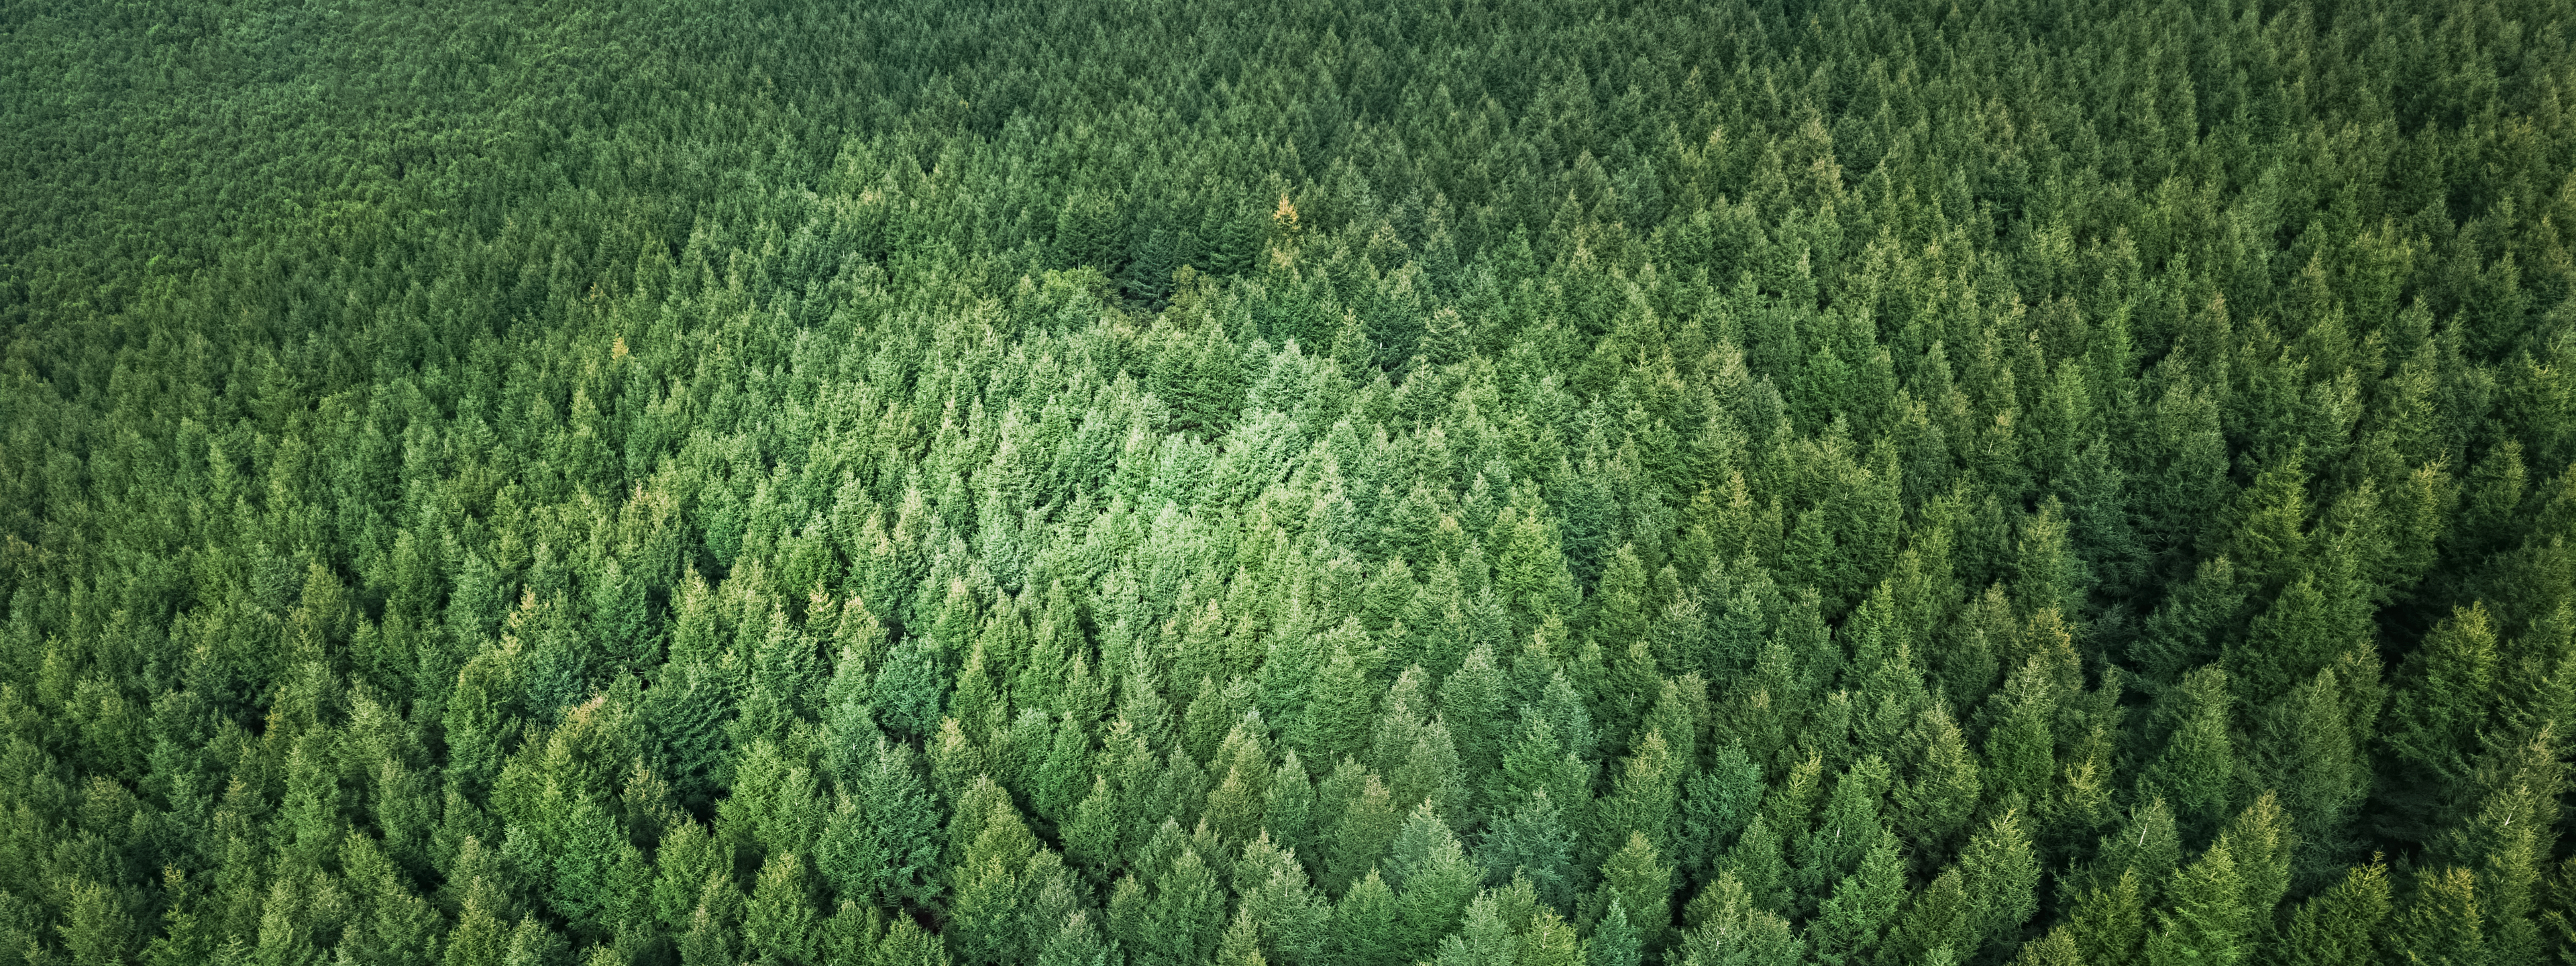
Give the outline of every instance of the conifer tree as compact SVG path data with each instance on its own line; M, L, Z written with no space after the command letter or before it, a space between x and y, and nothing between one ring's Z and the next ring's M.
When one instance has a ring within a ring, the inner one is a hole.
M1399 961L1402 945L1400 914L1396 898L1376 871L1371 870L1366 876L1358 880L1332 909L1332 932L1341 950L1340 961L1358 966L1389 966Z
M797 964L1541 964L2555 962L2576 956L2576 867L2558 853L2576 716L2576 358L2566 4L2093 5L2078 16L1836 1L1603 4L1569 20L1518 2L1465 18L1299 4L1154 10L1070 0L1035 18L928 3L785 5L748 18L639 7L335 2L330 9L79 16L59 2L11 7L0 56L0 605L0 963Z
M1906 872L1900 844L1891 831L1879 830L1857 868L1837 882L1808 929L1808 939L1819 961L1837 965L1870 961L1890 927L1894 925L1906 896Z
M2188 837L2199 838L2211 834L2236 793L2241 767L2231 729L2232 698L2227 674L2213 666L2189 673L2180 687L2160 701L2156 714L2172 729L2162 751L2140 777L2140 787L2170 803Z
M1661 946L1661 933L1671 920L1672 893L1676 886L1672 867L1658 856L1651 842L1641 833L1632 833L1626 845L1612 855L1601 868L1601 888L1594 895L1588 917L1597 924L1611 904L1638 909L1630 923L1640 931L1640 938L1649 948Z
M2455 964L2489 963L2486 921L2481 909L2474 876L2464 868L2428 870L2420 875L2411 894L2395 910L2382 929L2382 960Z
M1581 963L1582 951L1576 927L1551 908L1540 907L1529 918L1529 924L1521 938L1520 955L1522 962L1555 966Z
M928 902L940 888L934 874L943 839L938 833L939 819L914 752L902 744L879 741L873 763L855 795L848 795L834 814L818 848L818 866L841 896L866 896L879 905Z
M2479 731L2489 726L2496 699L2493 677L2497 660L2494 632L2484 606L2472 605L2460 609L2433 629L2399 672L2399 682L2392 695L2384 731L2387 753L2382 771L2383 793L2398 820L2425 831L2445 819L2455 800L2450 793L2465 787L2474 766Z
M2144 961L2155 966L2170 963L2240 963L2252 954L2257 921L2245 895L2244 882L2225 842L2220 842L2180 870L2168 892L2167 904L2157 912L2158 927L2148 936Z
M1587 966L1634 966L1644 960L1641 938L1629 920L1623 905L1614 900L1591 936L1582 941L1583 963Z
M1966 829L1983 789L1982 771L1956 723L1938 707L1926 712L1910 733L1904 781L1895 787L1892 797L1900 830L1921 849L1936 854L1949 850Z
M743 927L744 949L755 952L763 963L800 964L819 962L821 929L812 901L803 861L792 852L772 856L765 861L749 901Z
M1805 946L1786 920L1760 907L1730 875L1722 874L1693 899L1685 916L1691 924L1681 943L1682 962L1710 966L1783 966L1801 961Z
M1479 646L1470 651L1457 671L1447 676L1440 685L1439 704L1442 719L1449 724L1464 776L1491 775L1503 753L1508 732L1503 726L1504 683L1490 646ZM1493 802L1479 798L1476 812L1492 813Z
M1439 939L1457 928L1485 873L1468 861L1465 851L1443 821L1427 804L1417 807L1398 836L1381 871L1397 894L1399 929L1397 954L1402 962L1428 960L1437 950Z
M1518 878L1527 881L1545 903L1562 908L1571 906L1580 881L1574 862L1575 838L1570 826L1545 788L1534 790L1491 826L1477 850L1477 861L1485 869L1485 881L1498 884Z
M1320 882L1327 893L1340 894L1366 875L1373 875L1400 831L1403 820L1395 809L1390 792L1374 773L1363 777L1338 814L1320 831L1324 841L1324 875Z
M2019 815L2006 812L1972 838L1958 860L1970 908L1961 953L1963 959L1974 954L1969 949L1978 945L2017 944L2021 927L2038 910L2036 891L2041 872Z
M948 680L935 651L923 638L905 637L893 643L883 668L874 678L870 701L878 722L886 728L903 735L924 736L934 733L941 715Z
M2391 895L2386 866L2377 861L2352 867L2341 882L2297 905L2276 946L2280 961L2307 966L2374 962L2378 954L2375 937L2391 911Z

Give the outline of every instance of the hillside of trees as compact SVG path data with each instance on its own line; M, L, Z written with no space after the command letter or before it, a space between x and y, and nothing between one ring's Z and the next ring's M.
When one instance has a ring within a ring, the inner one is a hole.
M2561 0L1271 0L731 0L13 0L0 6L0 965L517 966L2174 966L2576 963L2576 6Z

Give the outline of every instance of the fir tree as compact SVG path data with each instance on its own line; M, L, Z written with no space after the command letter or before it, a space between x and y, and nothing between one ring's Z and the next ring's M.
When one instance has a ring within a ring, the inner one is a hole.
M2252 907L2248 905L2243 881L2226 843L2221 842L2181 869L2168 892L2168 904L2157 912L2158 925L2146 942L2145 961L2153 966L2171 963L2234 963L2243 961L2253 952L2255 919Z
M2391 896L2386 867L2377 861L2352 867L2340 883L2298 904L2277 944L2280 961L2308 966L2373 962L2378 954L2373 939L2391 911Z

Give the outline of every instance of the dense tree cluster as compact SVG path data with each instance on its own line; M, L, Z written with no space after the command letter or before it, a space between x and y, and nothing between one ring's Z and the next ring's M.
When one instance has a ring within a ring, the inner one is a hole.
M0 964L1063 966L1976 966L2559 962L2576 955L2569 764L2576 759L2576 239L2576 10L2548 0L1756 0L827 3L21 1L0 14Z

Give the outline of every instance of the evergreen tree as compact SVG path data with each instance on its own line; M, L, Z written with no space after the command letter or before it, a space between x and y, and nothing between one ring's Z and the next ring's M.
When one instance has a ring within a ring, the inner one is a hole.
M2146 943L2145 962L2158 966L2168 963L2232 963L2244 961L2253 951L2256 920L2245 895L2244 882L2225 842L2219 843L2179 871L2168 893L2168 904L2157 912L2158 925Z
M1477 861L1485 870L1485 882L1498 884L1518 878L1529 882L1542 900L1560 908L1570 908L1580 880L1574 865L1574 833L1545 788L1534 790L1489 829L1477 851Z
M2420 876L2411 895L2395 909L2383 928L2381 956L2388 961L2469 964L2490 962L2485 925L2473 875L2466 869L2429 870Z
M1692 963L2550 962L2576 952L2576 874L2558 842L2576 721L2576 325L2564 3L2004 6L1623 1L1568 17L1513 1L1466 17L1306 3L1158 8L1068 0L1039 17L930 3L764 5L757 17L648 5L386 4L105 11L30 0L0 33L0 599L0 963L611 964Z
M1967 938L1960 949L1963 958L1974 954L1969 950L1978 944L2017 944L2021 927L2037 910L2036 888L2041 875L2030 839L2017 814L2008 813L1996 819L1973 837L1961 854L1959 864L1970 908L1966 918Z
M1834 964L1868 962L1897 918L1906 895L1906 872L1900 844L1892 833L1880 830L1857 868L1837 882L1808 930L1808 939L1819 961Z
M1321 884L1328 893L1341 894L1365 875L1373 875L1399 833L1402 821L1394 806L1390 792L1374 774L1366 774L1338 814L1321 832L1325 854Z
M1397 954L1402 961L1428 960L1436 951L1439 939L1458 927L1468 902L1473 898L1485 874L1469 861L1461 844L1427 803L1415 809L1397 838L1381 871L1397 894L1400 930Z
M1632 833L1626 845L1610 856L1601 869L1601 885L1592 902L1588 918L1597 923L1612 905L1639 910L1630 921L1648 947L1661 946L1662 931L1671 920L1672 893L1676 885L1672 868L1658 856L1651 842L1641 833Z
M865 896L879 905L928 902L939 891L935 871L942 842L937 811L921 774L916 754L903 744L879 741L872 765L855 794L845 793L819 844L817 866L840 896Z
M1439 695L1442 720L1448 722L1464 776L1491 775L1502 757L1508 732L1503 726L1504 682L1489 645L1470 650L1461 666L1441 682ZM1496 811L1493 801L1480 798L1475 812L1488 815Z
M2301 966L2373 962L2377 954L2374 938L2391 911L2391 896L2386 867L2377 861L2352 868L2341 882L2297 906L2277 944L2279 960Z
M1784 966L1801 961L1805 946L1786 920L1759 907L1731 875L1722 874L1692 901L1685 915L1691 925L1681 944L1682 962L1704 966Z
M760 962L787 964L818 963L822 936L819 918L813 906L804 864L794 852L772 856L764 863L750 898L743 926L744 949L755 952Z
M1720 748L1708 768L1690 775L1680 805L1679 866L1694 879L1701 879L1729 840L1751 820L1764 787L1761 770L1747 758L1739 741Z
M1627 915L1624 904L1614 898L1591 936L1583 941L1583 966L1636 966L1643 961L1643 940Z
M2448 817L2455 790L2465 787L2474 766L2479 732L2488 726L2496 699L2493 677L2497 660L2494 632L2483 606L2463 607L2433 629L2399 672L2399 683L2392 695L2384 733L2387 750L2380 780L2393 817L2410 830L2428 830ZM2409 774L2430 780L2409 780Z
M1340 949L1339 961L1357 966L1387 966L1400 961L1402 939L1397 900L1382 878L1373 870L1355 884L1333 908L1331 929Z
M2067 931L2083 962L2117 965L2138 962L2147 940L2149 926L2139 872L2133 868L2123 869L2113 881L2088 887L2069 909Z
M2169 802L2188 837L2199 838L2212 834L2225 809L2234 801L2241 768L2231 727L2232 700L2227 673L2213 666L2187 674L2181 687L2160 701L2156 714L2172 729L2163 750L2140 776L2140 788Z

